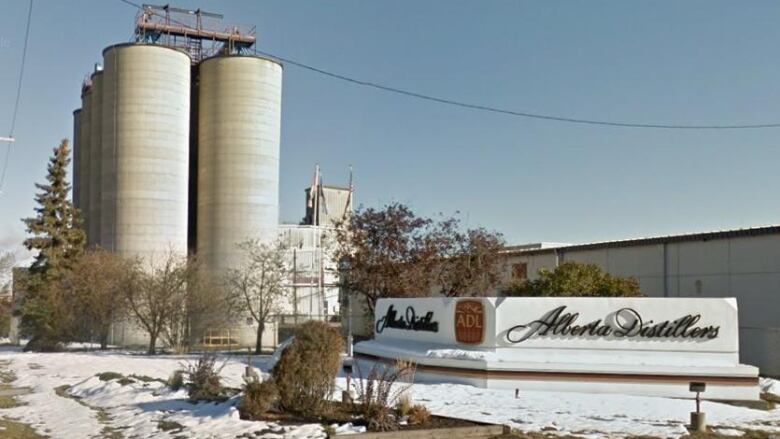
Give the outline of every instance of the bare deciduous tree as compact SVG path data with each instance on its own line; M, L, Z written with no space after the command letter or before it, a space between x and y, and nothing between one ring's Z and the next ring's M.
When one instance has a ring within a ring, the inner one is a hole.
M155 354L157 342L164 330L168 319L175 313L180 312L181 298L186 295L188 263L186 257L170 252L159 264L149 260L145 267L139 265L133 272L125 288L125 297L132 316L136 318L149 337L149 341L147 353L151 355Z
M71 312L81 324L81 329L85 331L90 340L97 336L102 350L107 348L111 325L116 317L123 312L125 302L122 294L134 267L134 262L125 259L114 253L99 249L86 251L74 265L72 269L66 276L64 283L68 292Z
M198 335L207 328L230 320L232 310L225 294L224 288L216 282L211 274L201 262L194 258L190 258L187 262L181 275L185 276L186 283L185 288L178 291L178 295L172 298L174 302L168 315L163 320L162 336L166 343L176 352L187 352Z
M284 245L279 241L268 243L256 239L246 241L238 245L245 253L244 264L229 270L225 276L225 282L231 302L236 304L237 309L248 312L257 325L256 352L260 353L263 334L267 323L272 316L279 313L281 305L286 298L284 285L287 274L286 258Z

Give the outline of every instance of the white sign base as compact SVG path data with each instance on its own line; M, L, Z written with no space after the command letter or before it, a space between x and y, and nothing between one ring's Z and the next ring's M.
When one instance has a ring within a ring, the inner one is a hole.
M359 343L353 349L360 368L367 370L375 361L390 365L397 359L413 360L418 366L416 380L423 382L455 382L490 388L627 394L689 398L694 396L689 390L689 382L705 382L707 387L702 396L707 399L736 400L755 400L759 397L758 368L738 363L737 309L735 299L621 298L493 298L471 299L432 298L428 299L382 299L376 304L375 339Z

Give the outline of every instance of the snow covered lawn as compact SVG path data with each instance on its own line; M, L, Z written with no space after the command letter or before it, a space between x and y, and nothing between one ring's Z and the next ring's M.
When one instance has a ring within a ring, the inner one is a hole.
M237 397L220 404L192 404L187 401L185 391L171 391L162 382L183 363L196 357L164 356L150 357L123 352L101 353L67 353L45 354L22 353L12 347L0 351L0 363L9 362L4 368L16 373L15 387L29 387L33 393L16 397L27 405L0 410L0 418L16 418L53 438L77 438L102 437L119 433L126 439L156 437L219 438L254 437L285 438L318 438L326 436L320 425L281 426L273 423L241 421L235 407ZM415 400L424 403L436 414L510 425L522 431L541 431L559 434L567 433L592 437L642 435L677 437L687 433L684 426L694 405L692 401L660 398L545 392L524 392L516 400L513 391L484 389L451 384L421 385L411 387ZM703 408L711 425L723 434L736 434L747 429L761 430L780 433L780 409L764 411L705 401ZM245 358L231 357L223 372L226 385L240 388ZM135 380L123 386L115 380L102 382L95 375L110 371L127 375L147 376L161 381ZM267 358L256 358L255 366L267 371ZM767 382L763 384L769 389L778 383ZM67 390L56 391L64 385L72 386ZM344 386L344 380L340 378L337 384Z

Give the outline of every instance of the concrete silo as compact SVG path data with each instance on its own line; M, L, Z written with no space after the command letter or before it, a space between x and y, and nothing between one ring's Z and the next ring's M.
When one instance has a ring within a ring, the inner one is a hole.
M103 246L120 254L158 260L171 252L183 254L187 251L188 168L190 101L190 58L187 54L168 47L142 44L121 44L105 48L104 53L103 109L102 130L104 172L102 176L104 210L103 225L107 228L103 233Z
M79 168L79 165L81 161L81 149L79 144L80 132L80 118L82 110L80 108L73 111L73 129L72 154L72 200L73 204L77 209L81 209L81 200L80 196L81 184L79 180L81 177L81 172Z
M81 212L83 222L81 227L87 234L89 225L90 180L89 182L91 139L90 141L91 127L91 92L89 86L85 85L82 89L82 106L79 121L79 134L78 147L80 151L79 156L79 178L75 182L79 187L79 208Z
M199 65L197 220L196 246L198 255L210 268L220 271L234 266L241 261L242 254L235 244L250 238L272 239L276 237L279 211L278 207L282 72L282 66L275 61L255 56L217 56L204 61Z
M100 179L102 163L101 159L102 139L101 132L103 88L103 71L97 71L91 75L91 86L90 133L90 156L88 177L90 186L89 197L87 239L88 246L101 246L100 230L101 202L101 183Z

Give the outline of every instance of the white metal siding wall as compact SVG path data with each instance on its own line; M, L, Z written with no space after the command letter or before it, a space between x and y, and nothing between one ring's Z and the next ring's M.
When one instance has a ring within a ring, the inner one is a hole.
M653 297L736 297L738 301L740 325L740 355L743 362L761 367L762 374L778 376L780 372L780 285L780 234L731 238L584 250L562 250L561 262L572 261L596 264L612 274L638 278L642 292ZM555 257L551 252L532 255L519 255L510 257L506 268L510 271L512 262L521 261L528 263L529 279L536 279L539 267L555 268ZM664 245L666 256L664 261Z

